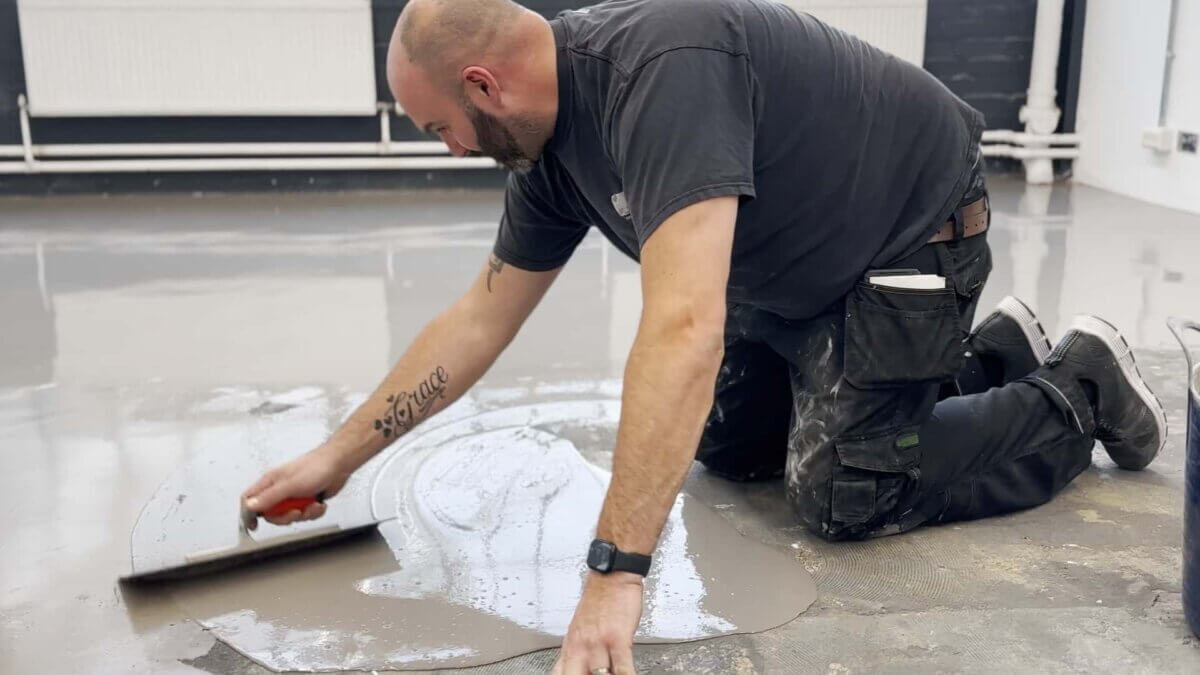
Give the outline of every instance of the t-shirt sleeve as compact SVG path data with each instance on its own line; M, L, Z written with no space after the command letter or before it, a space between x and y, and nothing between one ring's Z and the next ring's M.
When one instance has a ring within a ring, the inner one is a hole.
M687 206L710 198L735 195L746 198L755 197L753 175L756 85L746 56L713 49L685 48L663 53L630 74L624 94L612 118L610 143L640 245L670 216Z
M568 186L556 184L546 166L540 166L526 174L510 173L506 185L504 210L492 252L504 262L515 267L531 271L545 271L558 268L565 264L587 232L589 226L556 201L563 199Z

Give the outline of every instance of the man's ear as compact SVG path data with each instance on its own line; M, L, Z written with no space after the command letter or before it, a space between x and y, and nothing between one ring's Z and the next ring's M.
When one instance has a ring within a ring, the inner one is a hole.
M462 70L461 75L468 100L476 107L492 114L502 106L501 99L501 91L497 80L492 72L482 66L468 66Z

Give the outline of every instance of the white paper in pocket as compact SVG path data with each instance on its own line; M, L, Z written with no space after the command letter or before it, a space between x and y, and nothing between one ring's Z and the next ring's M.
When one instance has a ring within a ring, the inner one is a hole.
M941 290L947 287L946 278L939 275L927 274L918 274L916 275L888 275L872 276L868 278L869 283L878 286L889 288L920 290Z

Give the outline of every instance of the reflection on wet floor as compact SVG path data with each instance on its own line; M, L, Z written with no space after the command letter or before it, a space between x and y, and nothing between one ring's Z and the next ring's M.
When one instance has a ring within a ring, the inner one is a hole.
M1171 314L1200 314L1200 216L1153 206L1091 188L1022 186L1024 190L993 189L994 221L989 236L996 265L980 308L987 308L1005 294L1015 294L1033 307L1054 340L1065 330L1076 313L1095 313L1115 324L1134 347L1168 348L1174 345L1165 323Z
M567 428L615 433L620 404L615 398L554 400L516 407L472 398L454 406L360 470L331 504L325 519L302 526L312 530L334 523L346 526L385 517L374 543L356 541L324 550L176 584L128 589L144 595L156 590L173 598L190 616L234 649L275 670L344 669L382 670L476 665L558 645L577 603L582 572L578 551L586 550L608 481L608 473L587 462L571 440L555 432ZM769 629L793 619L816 597L810 577L792 555L746 538L708 506L683 495L670 516L646 586L646 605L638 640L642 642L690 640ZM134 529L132 551L135 570L175 565L199 549L227 549L236 543L238 476L259 471L293 454L297 445L320 442L324 401L315 400L266 421L241 414L215 430L191 460L174 472L149 500ZM262 541L289 529L266 526L254 534ZM603 394L603 388L577 387L572 396ZM774 592L765 598L757 591L769 579Z
M0 648L2 671L27 672L43 668L51 651L62 671L107 672L131 667L158 672L191 671L178 662L210 651L213 638L158 605L161 622L129 610L132 600L114 589L114 580L130 564L129 536L141 507L171 473L206 449L230 419L273 419L306 409L313 438L333 427L376 382L420 327L463 289L486 260L500 204L496 194L59 198L6 200L0 211L0 446L0 487L15 506L0 528ZM1035 190L1001 179L993 182L993 271L979 317L1004 294L1014 293L1031 304L1056 338L1077 312L1094 312L1117 324L1150 365L1182 383L1182 361L1163 323L1171 313L1200 320L1200 218L1078 186ZM480 397L514 406L536 397L552 401L579 382L603 382L614 391L640 312L637 268L594 236L588 238L515 343L485 379ZM785 525L788 518L766 511L744 531ZM1095 493L1086 475L1073 499ZM599 448L575 444L590 460ZM1178 467L1163 468L1173 486ZM1096 504L1079 502L1070 507L1085 512ZM312 440L300 433L295 453Z

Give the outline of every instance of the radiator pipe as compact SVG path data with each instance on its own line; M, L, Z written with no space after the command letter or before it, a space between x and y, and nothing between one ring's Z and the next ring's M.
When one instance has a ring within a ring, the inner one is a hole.
M404 114L397 104L379 103L380 142L200 143L109 143L37 145L33 144L26 96L18 96L22 145L0 146L0 158L12 158L20 161L0 162L0 174L39 173L222 171L295 170L432 170L496 168L494 160L482 157L460 158L449 156L447 147L439 141L391 141L390 114Z
M324 156L349 155L448 155L448 149L443 143L436 141L411 141L397 142L386 141L382 142L309 142L263 143L107 143L33 145L29 148L35 158L143 157ZM22 146L0 146L0 157L24 157L27 149Z
M1031 161L1042 160L1049 161L1055 159L1076 159L1079 155L1079 149L1075 147L1023 147L1002 144L994 145L983 144L981 150L983 155L989 157L1006 157L1023 160L1027 163Z
M167 159L100 159L36 161L31 169L25 162L0 162L0 174L35 173L148 172L295 170L431 170L496 168L496 164L492 159L483 157L460 158L445 156L441 157L279 157Z

